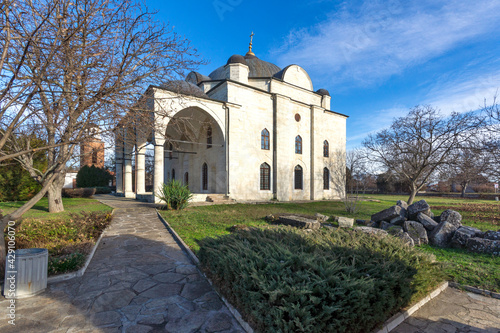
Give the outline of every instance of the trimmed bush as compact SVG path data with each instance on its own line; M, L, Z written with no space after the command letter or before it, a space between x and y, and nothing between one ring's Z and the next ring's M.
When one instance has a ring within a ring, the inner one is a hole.
M77 187L81 188L96 187L107 187L111 179L112 181L112 176L109 171L103 168L99 168L92 165L93 166L84 166L79 169L76 179L76 183Z
M112 192L111 189L112 188L106 187L96 187L95 190L95 194L108 194Z
M70 198L88 198L96 194L96 189L94 188L77 188L75 189L63 189L62 194L63 197Z
M192 196L192 194L188 188L188 186L184 185L179 181L175 180L170 180L167 184L163 184L160 190L154 194L160 199L165 202L167 209L181 210L187 207Z
M273 227L266 229L240 230L231 235L201 240L198 254L203 268L213 280L219 289L242 313L256 331L275 332L369 332L411 301L417 299L443 281L444 277L427 256L412 248L406 246L399 240L392 237L381 238L350 230L322 230L308 233L288 227Z

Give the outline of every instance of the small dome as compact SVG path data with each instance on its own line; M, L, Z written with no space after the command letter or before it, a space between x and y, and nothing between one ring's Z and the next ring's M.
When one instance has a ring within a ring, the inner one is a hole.
M205 98L209 98L204 92L203 90L194 84L186 81L180 80L174 80L176 81L171 81L161 86L161 88L171 91L175 93L185 94L186 95Z
M278 66L260 59L254 55L247 55L244 57L244 64L249 67L249 78L256 78L271 77L275 74L281 70ZM208 75L213 80L225 80L225 66L221 66ZM239 55L236 55L229 58L228 62L236 56L238 57L236 58L241 60Z
M247 64L244 57L240 55L234 54L236 55L233 55L228 59L227 64L236 63L240 63L244 65L248 65Z
M212 80L208 77L197 72L193 71L191 71L186 77L185 81L197 85L201 82L205 81L209 81Z
M318 94L323 95L330 96L330 94L328 90L324 89L320 89L315 92Z

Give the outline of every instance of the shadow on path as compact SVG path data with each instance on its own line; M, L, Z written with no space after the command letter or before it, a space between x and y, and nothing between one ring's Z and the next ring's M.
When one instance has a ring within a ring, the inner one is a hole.
M115 213L112 224L105 232L96 253L83 277L78 278L49 285L47 291L31 298L16 300L16 326L10 325L6 317L8 300L3 299L0 303L1 312L0 331L5 332L184 332L241 332L242 329L209 284L178 245L159 219L153 209L145 203L101 200L112 207L120 207Z

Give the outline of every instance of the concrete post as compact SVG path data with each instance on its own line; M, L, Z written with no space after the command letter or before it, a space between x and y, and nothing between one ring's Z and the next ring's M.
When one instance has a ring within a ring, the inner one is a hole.
M147 144L146 140L142 140L138 138L137 142L136 163L136 194L143 194L146 192L145 185L145 162L146 144Z
M124 157L123 146L124 142L123 141L123 134L121 129L117 129L115 133L115 168L116 176L115 174L116 180L116 195L123 195L123 161Z
M154 195L155 192L159 190L164 182L164 147L165 139L155 138L154 151L154 180L153 193L155 203L160 203L159 199Z
M125 172L124 183L124 187L125 197L130 198L135 198L135 194L133 191L132 162L132 158L133 144L131 141L130 133L126 133L125 143L124 144L125 148L124 159Z

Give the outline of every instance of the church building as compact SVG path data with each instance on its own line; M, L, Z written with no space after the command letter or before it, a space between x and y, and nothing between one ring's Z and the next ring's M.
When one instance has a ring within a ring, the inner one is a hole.
M307 72L297 64L282 68L260 59L253 53L251 41L247 55L231 55L225 64L206 76L196 72L189 73L184 81L175 81L165 86L150 86L147 93L148 105L154 124L153 133L140 134L138 128L117 130L116 151L117 194L149 201L157 200L145 187L145 161L144 154L147 144L154 144L154 190L173 178L188 185L196 200L203 201L210 195L219 195L240 201L276 201L336 199L345 194L345 182L343 178L345 171L346 115L331 111L329 91L322 89L314 90L312 82ZM131 156L135 156L135 169L132 168Z

